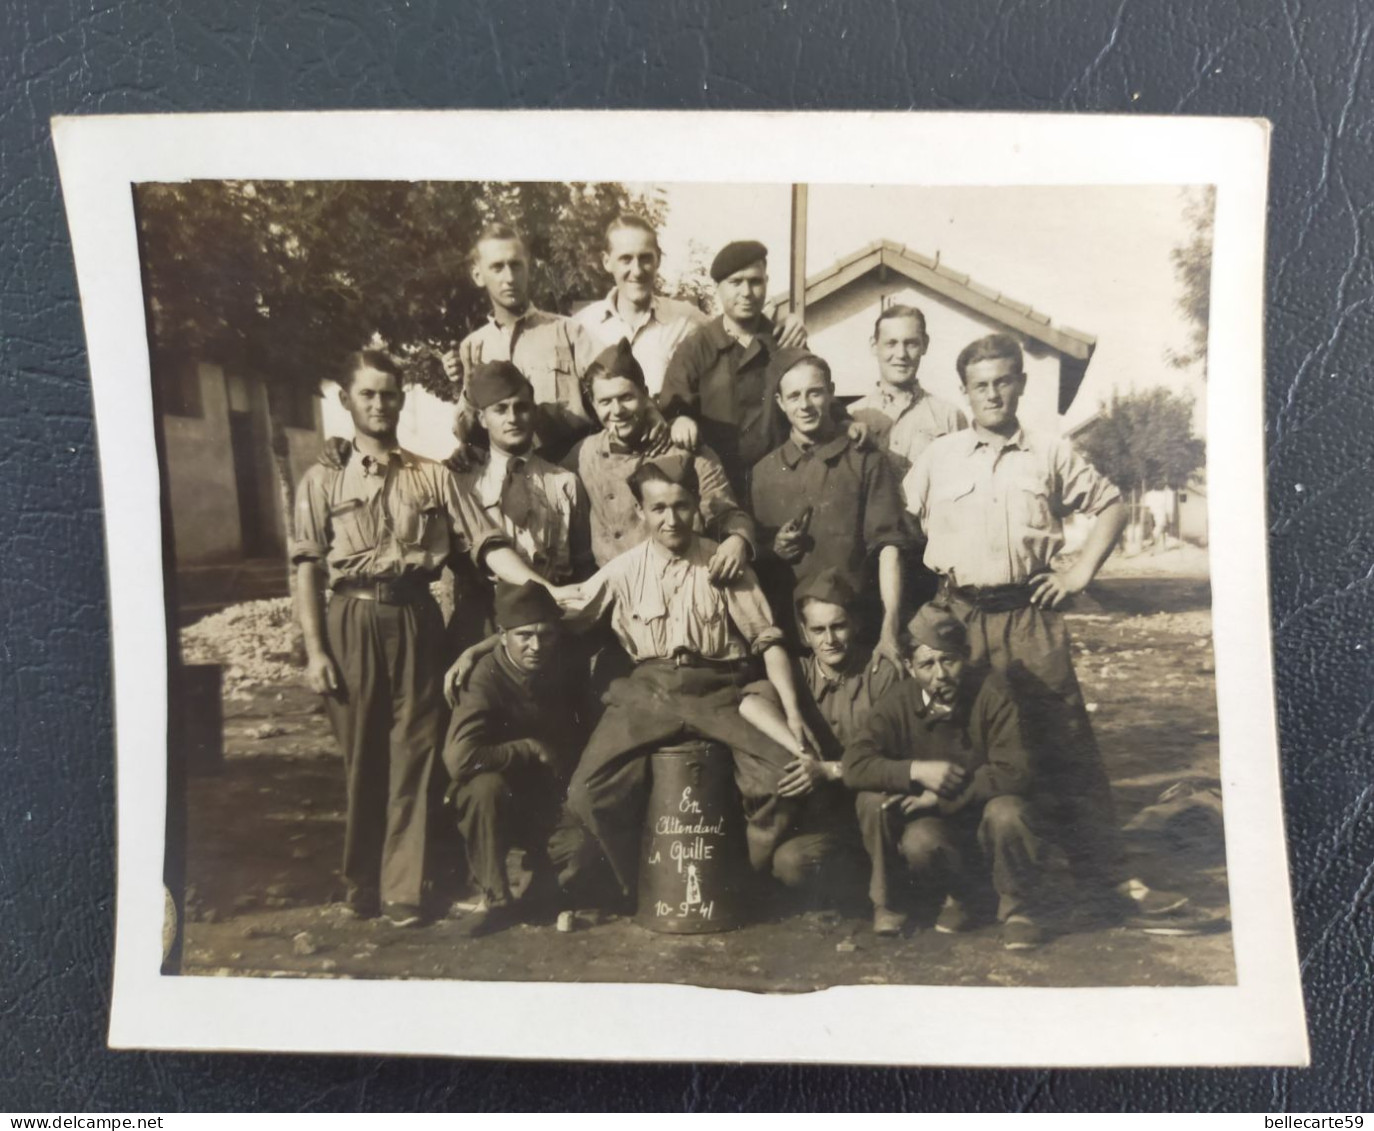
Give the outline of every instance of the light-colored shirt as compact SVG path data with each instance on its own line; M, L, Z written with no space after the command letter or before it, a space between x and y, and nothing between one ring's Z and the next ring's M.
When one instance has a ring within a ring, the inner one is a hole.
M924 390L918 383L911 389L903 389L880 381L872 392L849 406L850 415L854 420L867 425L877 446L887 453L899 479L906 475L919 456L932 441L945 435L968 427L967 419L958 408Z
M632 353L643 369L649 394L656 395L660 391L669 361L680 343L693 328L708 321L708 317L692 303L658 296L652 298L649 308L632 323L625 319L616 306L617 290L613 288L606 297L590 304L575 314L572 320L585 330L598 352L616 345L622 338L629 341Z
M584 486L589 504L591 549L598 565L605 565L620 554L644 541L648 535L627 480L647 458L642 450L645 444L627 445L617 441L609 431L603 431L584 438L564 462L564 466L576 472ZM755 543L755 521L740 507L718 458L709 447L700 446L693 456L676 448L652 460L672 473L672 466L691 460L699 482L698 532L707 532L719 542L736 533L744 538L753 550Z
M384 461L354 451L343 469L313 465L302 478L297 495L291 557L293 563L310 560L326 562L331 587L342 579L391 580L413 575L427 581L437 576L453 553L470 552L477 563L486 550L508 539L489 521L470 494L460 489L445 466L397 447Z
M717 544L697 535L684 553L676 556L651 539L617 557L559 602L570 615L564 620L574 629L591 624L610 611L612 627L623 648L635 662L671 658L681 650L708 660L741 660L782 642L782 634L773 622L771 610L751 570L746 568L732 583L719 588L710 579L708 564Z
M504 531L519 554L532 569L551 582L560 585L572 579L579 558L586 559L585 534L586 529L585 496L576 475L534 454L511 457L493 446L486 462L454 475L460 489L470 494L482 509L490 523Z
M559 439L566 439L559 452L566 451L569 442L593 427L582 399L581 378L597 351L581 326L562 316L530 307L511 324L502 327L492 314L485 323L462 340L459 347L462 392L475 369L485 362L511 361L531 383L540 413L536 422L540 446L551 445ZM472 413L464 394L459 397L460 412Z
M927 536L926 565L958 586L990 586L1027 583L1032 576L1047 570L1064 545L1062 518L1074 512L1096 515L1121 498L1116 487L1099 474L1066 438L1019 429L1007 439L975 427L934 440L917 460L903 485L907 504Z

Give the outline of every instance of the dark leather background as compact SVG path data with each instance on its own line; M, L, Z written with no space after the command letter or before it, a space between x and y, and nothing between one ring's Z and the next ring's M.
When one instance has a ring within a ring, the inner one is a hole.
M4 783L0 790L0 1108L31 1110L462 1108L797 1109L809 1108L1373 1110L1374 782L1370 757L1374 527L1370 522L1374 393L1367 367L1374 336L1374 277L1368 252L1374 191L1374 79L1368 60L1374 6L1313 0L1101 0L1091 3L698 0L651 4L414 1L392 13L374 0L78 4L57 0L11 0L0 8L0 594L0 742ZM1268 282L1270 546L1286 800L1314 1068L1304 1071L978 1072L776 1067L636 1067L355 1058L110 1053L104 1048L112 937L113 836L112 729L100 498L82 328L47 119L55 113L459 107L906 108L1260 115L1274 121Z

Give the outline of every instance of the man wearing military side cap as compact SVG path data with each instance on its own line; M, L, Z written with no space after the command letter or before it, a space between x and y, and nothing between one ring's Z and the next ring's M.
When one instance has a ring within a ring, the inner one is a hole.
M545 586L532 582L519 586L499 585L494 603L499 645L478 661L453 713L442 756L452 780L449 795L466 848L469 868L484 897L482 909L461 921L465 934L487 934L515 923L521 916L505 869L509 848L523 847L533 890L550 889L555 875L547 846L561 813L563 796L586 731L579 690L570 683L569 665L563 662L560 608Z
M752 239L726 244L713 259L709 272L716 285L721 314L688 334L676 349L666 371L658 402L665 418L671 422L674 440L690 450L700 442L710 446L720 457L737 495L744 498L748 470L783 439L786 429L765 387L765 374L771 357L781 345L804 346L805 328L791 318L780 335L764 312L768 282L766 246Z
M963 624L946 610L927 603L908 623L905 645L910 679L890 690L871 711L858 738L847 746L842 763L845 784L859 792L857 806L860 828L872 862L871 890L875 934L898 935L906 925L911 895L932 907L944 898L934 929L953 934L976 925L990 878L1007 949L1027 949L1043 943L1059 885L1067 873L1066 859L1046 831L1040 802L1054 787L1036 776L1022 738L1022 716L1002 677L993 671L980 678L968 669L968 638ZM914 890L900 891L902 879Z

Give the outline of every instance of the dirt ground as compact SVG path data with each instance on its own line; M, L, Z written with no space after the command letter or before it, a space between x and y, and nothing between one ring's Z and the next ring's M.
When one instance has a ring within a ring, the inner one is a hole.
M559 933L551 926L520 926L489 938L464 939L452 918L411 930L345 919L339 904L344 791L341 767L317 700L298 683L240 683L225 704L223 772L190 778L187 800L187 884L182 971L202 975L448 978L506 980L669 982L754 990L807 991L841 983L1072 986L1228 984L1236 979L1229 931L1176 938L1122 927L1062 935L1038 951L1006 952L994 926L956 937L925 930L896 940L874 937L863 904L842 912L775 903L740 930L712 935L672 936L650 932L628 919L584 916L573 933ZM1125 823L1176 782L1218 788L1218 748L1208 587L1194 560L1181 559L1144 570L1117 561L1071 614L1077 667ZM1133 872L1153 886L1186 892L1195 908L1224 921L1227 903L1224 851L1218 824L1194 813L1192 824L1127 835Z

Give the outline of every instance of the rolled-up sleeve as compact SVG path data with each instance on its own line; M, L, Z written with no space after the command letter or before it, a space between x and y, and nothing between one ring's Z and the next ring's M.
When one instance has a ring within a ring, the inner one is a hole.
M694 465L700 488L700 512L708 533L718 542L737 534L748 543L752 557L757 558L756 527L754 519L740 506L718 457L709 447L701 447L695 456Z
M309 561L325 562L330 544L328 492L324 483L325 468L317 466L309 469L302 478L297 490L294 520L294 534L290 549L290 559L293 564Z
M1054 473L1059 482L1062 511L1060 517L1076 512L1096 515L1121 499L1119 489L1096 470L1070 441L1061 438L1056 445L1054 453Z
M870 453L870 458L866 459L864 501L864 537L866 550L872 554L887 546L906 547L912 543L912 527L905 514L900 487L889 460L880 453Z
M451 552L469 554L474 564L480 568L486 554L495 548L512 545L510 539L490 521L473 495L461 486L451 471L441 468L445 496L452 525L454 542Z
M585 632L595 625L615 603L615 592L609 566L604 567L587 580L552 591L564 615L562 623L566 630L576 633Z
M931 482L931 450L934 445L929 445L917 458L901 484L901 490L905 508L919 530L924 530L928 521L928 504Z
M753 654L761 654L769 648L783 643L784 635L774 622L771 609L753 571L746 568L735 580L725 587L724 592L728 613Z

